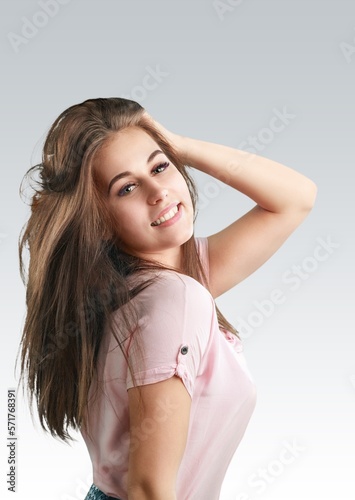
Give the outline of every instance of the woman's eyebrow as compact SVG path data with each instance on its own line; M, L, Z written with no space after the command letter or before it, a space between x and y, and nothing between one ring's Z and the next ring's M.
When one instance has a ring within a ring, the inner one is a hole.
M115 182L124 177L126 177L133 174L129 171L125 171L123 172L122 172L113 177L109 184L107 194L109 194L112 187ZM158 149L152 152L147 159L147 164L149 164L155 157L157 155L161 153L163 153L164 152Z

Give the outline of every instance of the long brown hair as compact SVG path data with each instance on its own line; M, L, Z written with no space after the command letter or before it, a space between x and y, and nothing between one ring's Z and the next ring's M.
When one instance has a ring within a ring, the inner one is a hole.
M127 127L139 126L149 134L184 177L190 192L196 218L197 192L193 181L172 145L154 128L141 118L145 109L134 101L121 98L97 98L70 107L58 117L50 128L44 143L41 162L28 170L23 181L37 173L39 177L32 183L31 214L19 237L19 256L21 277L26 287L26 316L21 341L21 366L20 383L27 375L27 391L31 405L35 397L41 428L66 442L72 439L67 430L71 427L77 431L83 425L89 390L95 371L98 353L106 320L111 325L111 313L126 304L154 279L149 277L130 289L127 284L127 278L130 274L163 267L155 263L130 255L119 248L113 237L115 223L104 202L96 181L93 167L95 156L111 135ZM208 283L196 249L195 240L193 235L183 246L183 272L208 287ZM130 368L129 363L121 344L131 331L134 314L134 309L123 318L123 324L112 330ZM236 331L217 309L219 324L237 335ZM27 248L29 252L28 272L26 276L23 254Z

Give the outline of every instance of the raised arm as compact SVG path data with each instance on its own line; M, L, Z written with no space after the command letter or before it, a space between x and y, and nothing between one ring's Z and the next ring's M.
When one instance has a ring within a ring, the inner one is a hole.
M170 132L153 120L156 127L163 133L179 152L186 164L206 173L225 183L254 200L257 204L250 211L222 230L208 237L210 269L210 289L213 296L217 297L231 288L251 274L270 258L305 218L314 205L317 189L314 182L300 173L275 161L238 149L181 136ZM229 214L233 209L232 205L228 210Z

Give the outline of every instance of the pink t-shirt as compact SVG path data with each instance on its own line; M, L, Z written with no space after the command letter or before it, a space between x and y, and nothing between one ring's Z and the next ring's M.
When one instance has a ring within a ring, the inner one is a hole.
M205 287L191 277L172 271L163 271L159 279L136 296L133 300L138 311L140 329L124 342L138 385L150 384L167 379L175 375L179 376L191 397L191 410L186 448L179 468L176 486L177 500L218 500L223 480L231 460L244 434L256 403L256 389L244 359L242 343L236 336L219 327L213 298ZM90 434L93 440L82 430L82 434L87 446L93 466L93 483L108 495L127 500L127 491L126 487L130 438L135 440L133 446L159 428L159 420L174 410L169 401L160 401L157 416L142 422L141 428L129 431L129 414L127 389L134 386L123 355L112 334L106 329L100 348L98 366L98 377L102 388L89 405L88 419ZM208 238L196 238L197 248L208 277ZM141 346L139 350L135 349L137 344ZM119 310L112 314L120 314Z

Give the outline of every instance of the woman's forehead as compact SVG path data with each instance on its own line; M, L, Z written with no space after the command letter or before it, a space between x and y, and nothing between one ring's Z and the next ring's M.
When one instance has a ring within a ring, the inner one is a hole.
M150 154L150 149L157 146L157 144L147 132L137 127L130 127L116 133L108 140L102 148L99 154L100 160L112 158L126 160L129 162L146 158L146 153Z
M104 182L109 178L120 173L122 171L128 171L132 170L137 166L146 164L149 157L154 150L161 149L158 145L147 132L137 127L130 127L116 133L105 143L96 156L95 163L95 169Z

